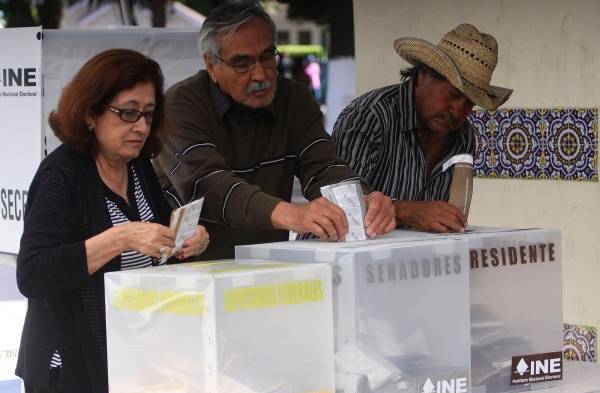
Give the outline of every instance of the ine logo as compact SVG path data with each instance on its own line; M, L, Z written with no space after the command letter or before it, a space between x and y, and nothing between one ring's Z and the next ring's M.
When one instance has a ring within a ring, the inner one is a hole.
M540 382L556 380L562 379L562 352L552 352L532 355L512 357L512 371L511 384L519 384Z
M36 86L36 68L3 68L2 71L2 80L1 82L3 87L32 87Z
M522 357L517 365L516 372L521 376L525 375L524 374L529 368L527 364L524 359Z
M462 378L445 379L437 380L434 385L431 378L427 378L422 388L422 393L468 393L467 382L467 377L460 377Z

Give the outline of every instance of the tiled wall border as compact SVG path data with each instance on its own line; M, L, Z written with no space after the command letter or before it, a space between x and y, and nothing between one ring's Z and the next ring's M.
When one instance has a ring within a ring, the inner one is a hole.
M510 108L494 111L476 110L471 113L469 119L476 129L478 150L475 161L475 171L477 176L495 178L540 179L550 179L592 181L598 181L598 157L597 153L598 137L597 127L598 119L598 108L548 108L526 109Z

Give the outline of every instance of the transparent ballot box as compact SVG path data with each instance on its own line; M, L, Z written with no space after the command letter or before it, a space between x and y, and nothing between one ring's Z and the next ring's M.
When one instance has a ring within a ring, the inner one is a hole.
M481 227L469 227L465 234L442 235L413 231L393 231L389 237L409 242L416 239L427 240L435 239L446 240L450 238L467 240L469 244L470 277L472 389L473 393L493 393L527 391L557 384L561 374L548 372L550 367L558 369L554 364L562 351L563 341L561 243L560 230L542 229L516 229ZM540 359L532 363L528 356L540 354ZM527 379L535 382L524 383Z
M331 268L325 264L303 265L253 261L242 265L232 260L212 263L190 263L109 273L105 274L109 387L111 393L155 392L168 393L334 393L334 373Z
M380 392L422 392L443 381L461 386L456 392L466 393L468 388L470 359L468 253L466 241L457 240L404 242L391 239L348 242L294 241L235 247L238 260L255 258L293 262L319 263L326 262L332 265L336 362L336 392L353 393Z

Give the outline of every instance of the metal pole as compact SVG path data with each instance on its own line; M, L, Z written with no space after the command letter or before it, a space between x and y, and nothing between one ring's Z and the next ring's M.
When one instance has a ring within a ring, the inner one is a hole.
M131 15L129 6L128 1L129 0L119 0L119 5L121 16L123 26L124 25L132 25L133 16Z

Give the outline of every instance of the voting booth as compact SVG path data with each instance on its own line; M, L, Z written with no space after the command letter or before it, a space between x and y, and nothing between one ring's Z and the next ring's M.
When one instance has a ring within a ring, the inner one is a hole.
M456 392L468 392L470 359L468 253L467 241L454 239L434 241L401 241L386 239L350 242L295 241L236 247L236 259L257 259L312 263L329 263L332 269L335 327L336 359L336 391L345 393L388 392L421 392L426 384L448 383L459 388Z
M29 185L43 156L43 138L41 130L42 120L41 116L42 100L41 47L41 27L15 29L0 29L0 48L3 54L0 60L0 115L3 120L3 125L0 129L0 139L2 143L0 158L0 252L17 253L23 225L23 218Z
M111 393L155 392L168 393L334 393L333 324L332 313L331 268L324 264L307 265L252 262L241 264L231 260L215 263L190 263L109 273L105 274L109 388Z

